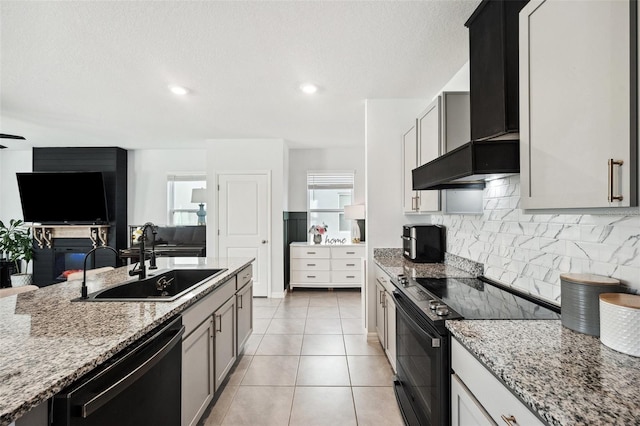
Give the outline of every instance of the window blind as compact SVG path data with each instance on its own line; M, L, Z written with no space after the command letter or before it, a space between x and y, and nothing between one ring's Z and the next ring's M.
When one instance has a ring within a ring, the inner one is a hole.
M307 174L307 186L309 190L320 189L352 189L354 185L354 172L315 172L309 171Z

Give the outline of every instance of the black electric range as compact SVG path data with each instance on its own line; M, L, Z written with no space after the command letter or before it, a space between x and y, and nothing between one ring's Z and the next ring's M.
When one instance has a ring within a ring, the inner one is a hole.
M394 298L396 305L396 320L397 374L394 380L394 389L406 424L410 426L439 425L448 425L450 421L450 338L445 325L446 320L472 319L477 320L537 320L560 319L559 308L551 304L514 291L484 278L412 278L405 275L401 275L391 280L396 287Z

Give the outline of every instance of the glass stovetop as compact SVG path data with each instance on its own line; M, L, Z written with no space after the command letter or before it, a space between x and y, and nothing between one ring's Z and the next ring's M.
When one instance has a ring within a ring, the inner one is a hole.
M416 282L441 300L452 309L467 319L560 319L560 315L553 311L509 292L475 278L449 278L443 279L421 278L415 278Z

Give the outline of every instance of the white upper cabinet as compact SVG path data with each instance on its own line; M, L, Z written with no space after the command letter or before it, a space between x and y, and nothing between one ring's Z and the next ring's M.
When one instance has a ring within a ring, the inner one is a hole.
M437 158L441 153L441 138L442 134L441 123L441 98L439 95L418 118L417 122L418 132L418 166L425 164ZM419 191L419 211L423 212L440 211L440 191L437 190Z
M415 123L408 131L403 134L402 144L403 154L403 211L406 213L414 213L418 211L418 196L417 191L413 191L412 186L412 170L417 167L417 157L418 153L417 148L417 131Z
M637 98L637 88L632 94L632 79L637 86L637 74L632 75L630 44L632 35L630 20L631 7L629 1L591 1L571 2L551 0L532 0L521 10L519 23L520 85L521 190L523 209L621 207L637 205L637 143L637 111L631 117L632 101Z
M481 207L481 191L473 193L466 191L453 191L441 200L441 191L435 190L413 191L411 171L415 168L427 163L452 150L470 141L470 101L468 92L442 92L418 117L414 126L403 135L403 180L404 196L403 207L404 213L423 213L436 212L449 209L442 206L441 201L460 209L465 212L477 212ZM473 202L469 203L470 198Z

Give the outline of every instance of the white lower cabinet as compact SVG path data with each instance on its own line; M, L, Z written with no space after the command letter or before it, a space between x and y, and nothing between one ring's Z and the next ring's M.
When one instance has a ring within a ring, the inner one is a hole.
M182 426L197 425L216 393L222 390L224 381L236 362L238 354L252 333L253 285L251 267L249 266L241 271L182 313L182 319L185 330L182 343Z
M451 402L452 406L451 417L451 426L491 426L496 424L475 397L471 393L457 375L453 374L451 378Z
M451 343L451 361L453 373L451 380L451 411L452 425L461 426L494 425L498 423L513 426L543 426L544 424L508 389L467 350L453 337Z
M392 366L394 371L396 371L396 307L393 295L393 286L388 275L380 268L376 266L376 329L379 340Z
M182 380L183 384L182 409L183 425L194 425L204 412L214 396L214 366L212 361L213 357L213 317L209 318L187 337L182 341Z

